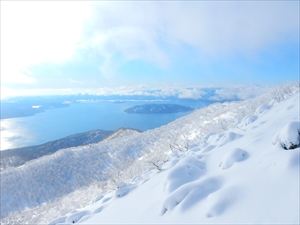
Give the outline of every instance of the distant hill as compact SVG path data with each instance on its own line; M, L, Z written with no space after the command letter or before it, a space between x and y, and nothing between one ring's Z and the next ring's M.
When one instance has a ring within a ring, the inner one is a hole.
M111 140L113 139L125 137L133 134L139 133L143 132L137 129L125 128L119 128L119 129L115 131L103 139L104 140Z
M0 151L1 158L0 161L0 171L10 167L15 167L20 166L24 164L28 161L47 155L51 154L61 149L80 146L89 144L96 143L102 140L106 137L113 133L113 131L98 130L88 131L89 132L80 133L68 136L64 138L49 142L39 145L17 148Z
M185 112L194 110L193 108L179 105L175 104L146 104L144 105L139 105L129 108L125 110L124 111L128 113L147 114L153 114L168 113L172 113Z

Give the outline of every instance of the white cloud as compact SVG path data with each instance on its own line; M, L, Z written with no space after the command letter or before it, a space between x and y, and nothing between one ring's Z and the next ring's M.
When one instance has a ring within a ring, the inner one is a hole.
M208 98L213 101L230 100L236 99L239 100L244 100L249 99L262 94L266 93L270 91L270 87L265 85L265 86L251 84L247 85L239 85L233 86L221 87L214 92L216 93L212 96Z
M201 99L203 94L204 95L207 94L203 91L202 91L199 89L193 88L195 89L184 89L180 90L179 94L178 95L179 98L183 98L196 99Z
M88 43L92 49L95 49L100 56L104 57L104 61L99 68L103 76L108 77L114 76L116 69L123 63L127 61L134 60L141 60L149 62L161 68L166 68L170 65L170 61L167 56L165 52L161 49L156 41L155 37L151 36L151 33L145 29L128 25L124 25L126 26L113 27L107 30L101 30L97 31L97 36L92 38Z
M2 86L1 87L0 94L1 92L0 98L3 99L10 96L17 96L18 94L15 90Z
M11 76L12 71L20 71L29 66L48 61L58 62L66 60L71 58L81 38L83 21L87 17L89 10L88 5L81 2L33 1L6 1L1 3L1 77ZM6 80L17 81L17 77L13 78L3 78Z
M285 37L292 37L293 41L298 41L299 17L299 2L285 1L249 1L234 1L208 2L204 1L192 2L157 2L103 2L95 4L93 10L94 14L93 19L85 31L91 35L91 43L98 47L99 54L121 54L124 60L140 59L155 63L161 66L169 66L172 56L166 49L174 49L182 44L197 48L202 60L208 56L217 58L233 54L239 54L249 56L255 55L260 50L281 42Z
M256 1L243 1L201 2L177 2L174 4L165 3L172 6L167 8L167 14L166 19L168 24L166 27L168 35L173 38L196 47L204 54L209 54L215 56L234 53L247 54L255 53L262 48L265 48L279 41L287 35L293 34L295 39L297 38L297 32L299 25L299 2L267 1L260 2Z
M173 86L158 88L152 88L144 85L132 86L126 86L95 88L94 89L78 88L50 89L52 88L44 89L23 89L15 90L5 87L1 88L1 99L10 96L21 96L36 95L37 92L40 95L61 95L82 94L86 94L104 96L118 95L121 96L136 96L153 97L158 99L163 98L173 98L186 99L219 101L226 100L233 100L238 99L242 100L249 99L267 92L271 90L269 86L262 86L250 84L248 85L239 85L222 87L218 87L215 93L211 95L209 94L210 92L203 91L204 88L214 90L217 88L212 86L206 87L196 87L192 88L182 87L171 87Z
M4 75L1 71L1 79L1 83L7 84L8 83L19 83L28 84L35 83L36 81L36 79L27 74L21 73L17 71L12 71L9 73ZM2 75L3 74L3 77Z
M85 93L107 96L109 95L138 96L151 96L159 98L164 98L173 97L181 99L200 99L216 101L229 100L246 100L270 91L269 86L262 86L251 84L247 85L235 85L220 87L211 95L202 89L205 87L197 87L192 88L180 87L175 87L151 88L146 88L142 85L138 86L122 86L110 88L106 87L106 88L91 89ZM215 90L216 87L209 86L211 87L206 87L208 89Z

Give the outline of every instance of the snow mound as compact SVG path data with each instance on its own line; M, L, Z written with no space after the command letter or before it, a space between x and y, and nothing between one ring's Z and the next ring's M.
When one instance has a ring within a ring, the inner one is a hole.
M226 132L218 135L214 135L209 138L208 141L212 142L212 141L215 137L215 144L217 144L219 148L220 147L221 147L233 141L242 137L242 135L234 132L228 131L230 132Z
M167 177L166 182L166 188L168 193L172 192L181 186L186 183L191 182L197 179L202 176L205 172L205 164L202 162L194 158L190 157L186 157L178 162L170 171Z
M256 108L255 115L263 114L262 113L267 111L268 110L272 107L269 103L269 105L265 104L260 105L257 109Z
M272 142L274 145L278 143L280 143L283 148L287 150L292 149L298 148L300 144L300 121L292 121L285 125L273 138Z
M65 223L71 223L69 224L76 223L84 216L91 214L92 213L88 210L83 210L73 213L67 217L66 216Z
M174 209L174 208L179 207L181 212L187 210L194 205L200 201L202 201L207 198L210 194L218 190L221 186L221 180L218 178L207 178L203 180L197 180L193 182L187 183L182 186L168 196L165 200L163 204L163 206L162 215L166 213L168 213Z
M240 123L240 126L243 127L244 127L252 123L257 120L258 117L254 115L249 115L245 117L244 117Z
M118 183L118 185L119 189L115 191L114 195L116 198L120 198L125 196L126 195L137 186L131 184L127 184L123 182L122 182Z
M58 218L57 218L48 223L48 225L55 225L60 223L64 223L66 220L67 216L63 216Z
M234 163L239 162L245 160L249 157L249 154L245 151L241 149L237 148L231 150L223 156L222 161L220 165L221 168L223 169L227 169L231 167Z

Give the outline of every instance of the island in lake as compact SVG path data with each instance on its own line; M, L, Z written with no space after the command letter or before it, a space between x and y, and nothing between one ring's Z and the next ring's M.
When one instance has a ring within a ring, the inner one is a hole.
M152 114L167 113L171 113L186 112L194 110L193 108L179 105L175 104L146 104L144 105L140 105L134 106L125 110L124 111L128 113L145 114Z

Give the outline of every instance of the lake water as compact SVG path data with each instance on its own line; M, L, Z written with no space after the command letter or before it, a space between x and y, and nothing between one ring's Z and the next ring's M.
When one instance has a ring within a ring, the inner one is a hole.
M88 102L84 103L80 103L72 104L68 107L51 109L33 116L5 119L1 119L1 150L40 144L58 139L74 134L97 129L113 131L121 127L138 129L143 131L156 128L166 124L178 118L190 113L191 112L164 114L128 114L124 112L124 110L135 105L147 104L144 102L126 102L122 103L102 102ZM153 103L173 103L191 107L200 108L209 105L205 102L150 102Z

